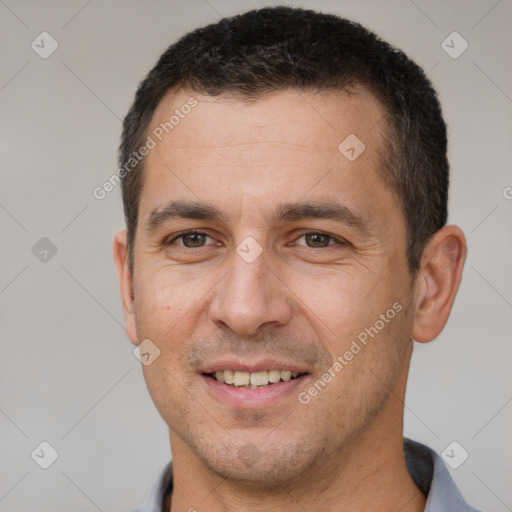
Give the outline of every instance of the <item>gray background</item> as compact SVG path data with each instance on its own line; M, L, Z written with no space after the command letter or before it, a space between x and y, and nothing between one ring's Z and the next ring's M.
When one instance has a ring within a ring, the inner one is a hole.
M0 361L0 511L127 511L140 502L155 476L170 456L166 427L149 398L133 348L125 336L117 280L111 254L112 234L124 225L118 188L100 202L91 193L115 172L121 122L132 100L137 85L165 48L190 29L268 2L223 0L157 1L28 1L0 0L1 69L0 74L1 156L0 219L1 252L0 281L1 354ZM449 220L460 225L467 235L469 251L463 283L448 325L436 342L416 346L406 402L405 429L408 436L428 444L440 453L455 440L470 454L458 469L450 470L468 501L480 508L497 512L512 510L512 409L511 342L512 323L511 220L512 204L511 134L512 86L510 61L512 4L510 0L436 1L296 1L292 4L338 13L361 22L404 50L424 68L439 91L450 132L450 156L453 169ZM43 440L51 443L60 457L45 471L30 456ZM455 30L470 44L467 50L455 60L444 51L440 43ZM43 30L49 32L60 46L45 60L30 47ZM44 253L45 243L31 250L42 237L48 237L57 248L57 254Z

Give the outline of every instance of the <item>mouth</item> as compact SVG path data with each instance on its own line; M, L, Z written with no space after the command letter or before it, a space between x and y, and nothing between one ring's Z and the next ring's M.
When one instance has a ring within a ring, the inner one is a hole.
M251 361L234 356L230 356L216 361L211 361L198 370L207 395L222 406L242 410L269 408L284 401L293 401L299 389L307 385L311 378L310 368L303 363L287 359L281 359L269 357L253 357Z
M210 373L204 375L220 383L234 388L253 389L260 389L267 388L276 384L291 381L301 377L306 374L289 370L274 370L267 370L254 372L250 372L233 370L220 370Z

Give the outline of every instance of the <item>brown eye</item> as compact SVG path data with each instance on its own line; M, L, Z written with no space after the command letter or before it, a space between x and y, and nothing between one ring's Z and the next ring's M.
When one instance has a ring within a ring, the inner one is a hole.
M313 248L323 248L334 244L334 239L330 236L325 234L319 233L308 233L303 235L297 239L296 244L305 246ZM305 244L298 241L304 239Z
M172 243L189 248L195 248L204 246L209 236L203 233L197 232L188 232L190 233L185 233L177 237L170 242Z

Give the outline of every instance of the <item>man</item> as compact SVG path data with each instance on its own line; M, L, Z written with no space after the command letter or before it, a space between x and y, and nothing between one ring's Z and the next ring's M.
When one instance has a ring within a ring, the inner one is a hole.
M139 88L134 103L125 120L120 155L123 196L127 229L114 237L114 256L120 280L127 335L140 350L147 387L168 428L173 458L138 511L271 511L470 511L438 456L427 447L403 438L403 404L413 340L428 343L445 327L459 284L466 254L465 238L459 227L446 225L448 176L446 130L436 95L421 69L403 54L357 24L331 15L281 7L252 11L189 33L167 50Z

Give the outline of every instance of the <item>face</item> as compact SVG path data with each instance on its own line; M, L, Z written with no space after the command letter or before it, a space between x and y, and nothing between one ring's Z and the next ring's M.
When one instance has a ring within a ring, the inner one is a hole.
M334 465L345 447L376 425L386 430L391 418L400 424L402 411L390 412L390 394L403 389L411 347L410 280L407 263L405 222L398 203L379 175L383 112L377 101L362 89L356 94L279 92L250 103L227 97L214 98L185 92L169 92L156 111L149 131L157 145L147 154L134 249L133 308L128 320L128 332L135 344L149 338L161 355L143 370L150 394L171 432L171 440L207 468L224 477L271 486ZM160 128L178 108L180 120L166 133ZM182 105L198 102L190 110Z

